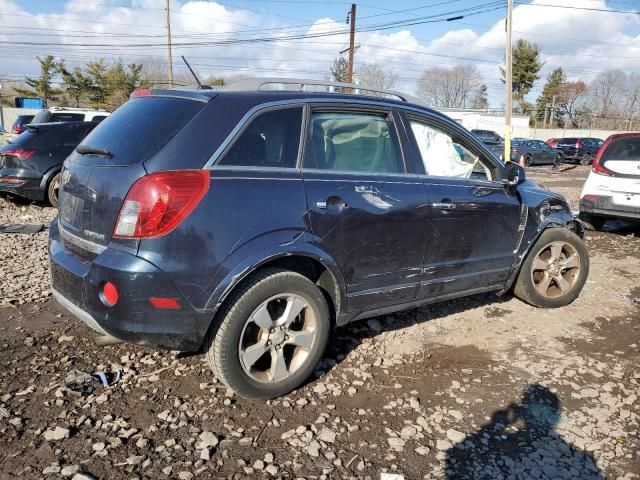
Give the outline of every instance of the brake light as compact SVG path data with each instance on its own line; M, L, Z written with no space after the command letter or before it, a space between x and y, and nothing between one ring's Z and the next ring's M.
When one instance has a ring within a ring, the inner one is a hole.
M152 89L148 88L144 88L142 89L138 89L134 91L133 95L137 97L142 96L147 96L151 95L152 91Z
M607 144L606 142L597 152L594 160L592 163L592 171L597 174L605 176L614 177L616 176L615 172L614 172L607 168L601 163L602 155L606 148Z
M9 148L4 150L0 152L1 155L9 155L18 158L21 162L30 158L36 153L35 149L24 148L20 147L16 147L14 148Z
M184 220L200 201L209 188L209 170L181 170L175 171L158 172L140 178L131 188L124 201L115 226L113 237L120 238L147 238L161 236L168 233Z

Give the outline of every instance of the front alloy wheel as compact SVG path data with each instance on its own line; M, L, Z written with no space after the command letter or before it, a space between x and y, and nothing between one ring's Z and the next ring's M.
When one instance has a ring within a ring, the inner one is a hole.
M589 255L583 240L567 228L556 227L546 229L534 244L520 267L520 271L514 287L514 294L522 300L534 306L548 308L555 308L567 305L574 301L580 293L586 281L589 270Z

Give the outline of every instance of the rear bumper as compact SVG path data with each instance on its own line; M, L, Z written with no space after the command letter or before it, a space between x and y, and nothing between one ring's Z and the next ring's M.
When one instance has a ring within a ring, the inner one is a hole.
M9 169L0 169L0 178L12 179L9 181L0 181L0 192L9 193L36 201L40 201L44 199L44 192L41 186L42 177L39 175L34 175L25 174L23 170Z
M128 343L185 351L196 351L200 349L211 319L211 312L195 310L173 285L164 273L148 261L131 254L108 248L91 260L83 259L71 249L66 248L59 231L57 218L50 227L49 247L52 289L55 297L63 306L91 328L101 334L107 334ZM113 283L118 290L119 296L117 303L110 307L101 302L99 292L107 281ZM177 310L156 309L149 301L151 297L176 299L181 307Z
M598 196L597 200L594 203L580 198L579 207L580 212L609 218L619 218L636 220L640 220L640 208L615 204L611 196Z

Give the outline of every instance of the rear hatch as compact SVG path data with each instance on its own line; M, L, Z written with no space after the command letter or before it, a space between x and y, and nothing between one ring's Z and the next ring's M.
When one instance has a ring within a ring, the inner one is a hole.
M611 173L615 180L608 184L611 189L614 204L640 208L640 135L613 139L609 144L605 146L600 156L599 164Z
M563 138L558 141L557 147L562 149L566 155L575 155L578 149L579 139L577 138Z
M146 90L143 96L135 96L103 121L90 135L86 137L65 162L61 177L59 217L63 238L75 239L75 244L90 242L89 246L106 246L110 242L115 223L126 195L136 180L146 174L143 163L155 155L198 114L213 96L193 94L189 92Z

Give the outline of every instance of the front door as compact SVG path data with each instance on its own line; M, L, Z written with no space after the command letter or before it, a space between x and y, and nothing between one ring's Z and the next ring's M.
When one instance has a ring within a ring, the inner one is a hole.
M413 299L419 282L426 240L427 200L423 183L416 175L407 171L393 115L389 110L342 109L311 108L303 170L303 177L310 215L311 228L317 244L334 259L341 270L347 286L348 308L354 314L379 306L400 303Z
M408 115L406 119L418 166L425 168L422 177L430 203L427 247L419 298L430 298L470 291L488 289L500 284L507 279L514 261L514 251L519 238L521 204L517 196L508 194L499 177L499 169L493 160L486 157L463 130L426 117Z

